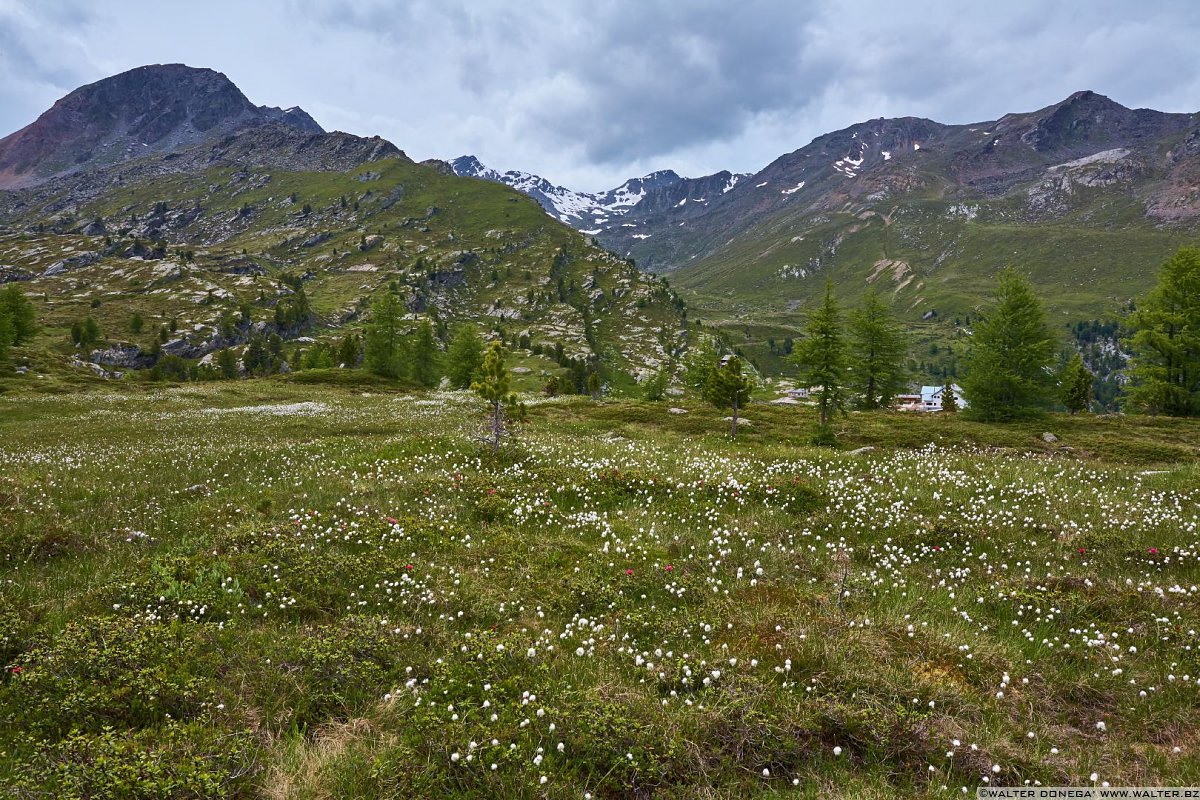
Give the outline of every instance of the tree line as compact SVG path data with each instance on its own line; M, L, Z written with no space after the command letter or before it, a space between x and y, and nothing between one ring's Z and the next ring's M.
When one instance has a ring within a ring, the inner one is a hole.
M1092 407L1094 378L1078 351L1062 362L1059 342L1051 330L1044 309L1029 280L1011 267L1000 271L990 306L975 318L961 381L966 416L980 421L1003 422L1032 418L1058 405L1073 415ZM878 294L869 291L861 306L846 314L838 304L827 281L822 301L808 317L803 338L791 344L790 356L818 409L817 443L833 442L832 419L851 405L862 410L888 408L907 383L906 355L910 349L902 328ZM1156 286L1126 319L1127 335L1121 342L1131 354L1124 406L1131 410L1176 416L1200 416L1200 248L1181 248L1161 268ZM695 343L685 364L684 381L715 406L733 409L732 432L736 435L738 412L748 402L755 383L738 356L719 357L710 339ZM943 388L943 410L958 411L957 397L948 382Z

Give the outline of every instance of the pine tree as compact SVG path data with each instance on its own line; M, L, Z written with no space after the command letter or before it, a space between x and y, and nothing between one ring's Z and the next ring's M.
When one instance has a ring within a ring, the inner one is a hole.
M907 349L900 326L892 316L887 306L875 291L871 290L866 296L862 307L849 315L850 327L850 388L858 396L857 405L863 409L887 408L904 386L905 368Z
M1200 416L1200 248L1186 247L1178 250L1161 268L1157 285L1138 305L1130 320L1136 332L1126 343L1133 351L1130 372L1133 387L1128 396L1130 405L1153 414L1161 413L1173 416Z
M1046 323L1044 311L1028 280L1011 268L1007 268L999 274L994 307L977 322L966 359L967 372L961 384L968 406L966 413L973 418L986 421L1008 421L1037 415L1048 404L1053 386L1053 378L1050 369L1054 356L1054 341Z
M487 402L489 407L486 439L493 455L498 451L502 438L511 433L511 425L515 422L523 420L525 416L525 405L519 402L516 393L510 391L510 381L509 374L504 362L507 356L507 351L503 344L497 341L492 343L486 354L477 379L471 385L470 389Z
M1087 368L1080 354L1076 353L1064 368L1060 382L1060 399L1071 415L1088 409L1092 398L1092 391L1093 375Z
M742 361L736 356L731 356L724 366L718 366L711 370L704 388L704 396L707 401L718 408L732 408L731 437L736 439L739 411L750 400L753 384L752 376L742 373Z
M367 369L376 374L392 378L401 377L403 370L403 350L399 327L402 314L402 307L397 297L389 291L376 298L371 307L371 317L366 329L364 349L364 362Z
M799 368L803 380L811 387L817 387L817 400L820 430L819 435L822 439L829 439L832 415L844 410L846 358L839 309L833 296L831 283L827 281L823 302L810 316L805 329L806 338L795 346L793 359Z
M594 401L599 399L601 388L601 381L597 372L593 371L588 375L586 387L588 393Z
M462 324L456 329L447 349L446 360L446 369L452 389L464 389L469 387L475 374L483 364L484 356L483 341L475 327L469 324Z
M409 374L418 385L427 388L434 386L438 379L437 362L436 364L437 351L431 323L425 318L418 326L411 350L411 358Z
M141 333L144 325L144 321L141 315L137 313L134 313L131 318L130 325L130 329L132 333L137 334Z

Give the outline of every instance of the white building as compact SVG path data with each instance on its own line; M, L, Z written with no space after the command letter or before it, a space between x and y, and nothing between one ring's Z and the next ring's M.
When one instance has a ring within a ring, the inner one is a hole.
M943 400L944 386L921 386L921 402L922 410L930 412L941 411L943 407ZM967 403L963 396L961 387L955 383L950 387L954 394L958 409L967 408Z

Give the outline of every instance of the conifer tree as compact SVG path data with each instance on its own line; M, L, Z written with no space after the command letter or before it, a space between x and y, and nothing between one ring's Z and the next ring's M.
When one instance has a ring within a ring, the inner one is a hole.
M353 368L358 366L360 355L360 342L359 337L355 334L348 333L343 337L339 343L337 351L337 361L339 365L348 368Z
M743 373L741 360L736 356L731 356L724 366L717 366L710 370L708 379L704 388L704 396L707 401L718 408L732 408L731 437L736 438L740 410L749 402L753 386L752 376Z
M832 292L831 283L827 281L822 304L810 315L805 331L807 337L795 346L793 359L799 368L803 380L811 387L816 387L820 430L817 437L826 442L831 436L830 424L833 415L844 410L846 360L840 313Z
M684 382L687 387L702 393L712 371L718 368L719 353L714 345L712 337L693 330L689 335L690 343L684 358Z
M857 406L863 409L887 408L904 386L906 346L901 329L876 291L870 290L864 299L862 307L849 315L850 329L850 388L857 396Z
M470 389L489 404L486 438L491 452L495 455L504 436L511 434L511 425L525 418L525 405L519 402L516 393L510 391L510 377L504 362L508 353L502 342L497 341L492 343L486 354L477 379L471 385Z
M668 366L663 366L657 371L645 382L644 393L646 399L653 402L657 402L664 399L670 378L671 370Z
M434 386L438 380L437 359L437 351L432 326L427 318L418 325L411 349L411 357L409 374L418 385L427 388Z
M1060 383L1060 399L1071 415L1089 409L1092 397L1093 374L1088 370L1080 354L1076 353L1064 368Z
M475 374L482 365L484 358L483 341L474 325L465 323L457 327L447 349L446 360L446 370L452 388L459 389L469 388Z
M601 383L600 378L597 372L593 371L588 376L586 384L587 390L593 401L598 401L601 389Z
M1008 421L1037 415L1049 402L1054 384L1050 369L1054 356L1054 341L1046 323L1044 311L1028 280L1010 267L1001 272L998 278L994 307L977 321L966 361L967 371L963 381L963 390L968 407L965 413L976 419L988 421Z
M15 329L12 323L10 315L6 308L0 307L0 367L5 367L8 363L8 359L9 349L15 338Z
M942 411L952 413L959 411L958 398L954 391L952 382L947 379L942 388Z
M101 336L99 325L94 318L89 316L83 321L79 343L85 350L98 342Z
M225 348L218 351L216 358L216 366L222 378L229 379L237 378L238 372L238 359L232 349Z
M1126 343L1133 352L1130 373L1133 387L1129 394L1129 404L1153 414L1161 413L1173 416L1200 416L1200 248L1186 247L1178 250L1161 268L1157 285L1139 305L1129 320L1136 332Z
M405 361L400 326L403 310L398 298L390 292L384 292L371 304L371 316L365 332L364 361L367 369L374 373L385 377L396 378L402 376Z
M36 331L35 311L32 304L16 283L9 283L0 293L0 315L7 316L12 332L9 339L9 343L19 345L29 341Z
M243 355L243 363L247 371L254 374L266 374L270 365L269 356L261 336L256 336L251 338Z

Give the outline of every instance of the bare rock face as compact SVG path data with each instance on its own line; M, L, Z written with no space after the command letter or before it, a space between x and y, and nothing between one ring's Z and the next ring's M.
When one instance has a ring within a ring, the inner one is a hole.
M139 369L151 366L154 362L154 358L140 349L137 345L127 344L114 344L103 350L93 350L89 356L89 362L107 367L120 367L126 369Z
M34 185L51 177L186 147L249 126L271 124L310 134L324 132L302 108L282 109L254 106L224 74L208 69L199 69L180 64L143 66L74 90L28 126L0 141L0 189Z

